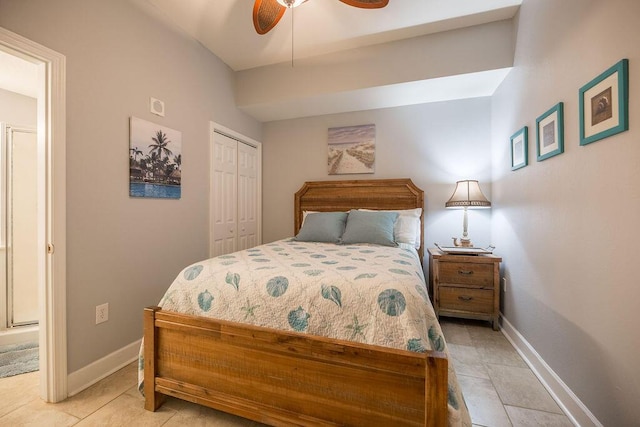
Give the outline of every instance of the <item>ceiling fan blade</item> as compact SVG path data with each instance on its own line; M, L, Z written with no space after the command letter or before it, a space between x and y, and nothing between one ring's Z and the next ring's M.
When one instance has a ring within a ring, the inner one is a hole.
M257 33L263 35L270 31L279 21L287 9L275 0L255 0L253 11L253 22Z
M339 0L348 5L360 8L365 8L369 9L380 8L387 6L389 0Z

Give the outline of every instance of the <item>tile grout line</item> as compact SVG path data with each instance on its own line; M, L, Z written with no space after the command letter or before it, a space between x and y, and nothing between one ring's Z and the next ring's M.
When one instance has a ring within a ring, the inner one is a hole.
M117 399L123 395L128 392L131 387L127 387L122 393L116 395L113 399L109 400L85 416L83 417L79 417L75 415L61 409L60 411L79 419L78 423L73 424L75 425L84 420L95 414L106 406L113 402ZM74 396L74 397L80 395L82 392ZM91 386L92 387L99 383L99 382ZM109 376L103 379L109 378ZM135 382L133 385L136 386ZM85 389L88 390L90 389Z
M500 402L507 418L510 424L513 426L513 422L507 410L506 411L506 406L501 396L496 387L492 377L489 372L488 364L480 354L481 363L483 367L487 373L488 378L494 391ZM467 324L463 324L466 331L469 336L474 348L478 349L477 348L477 340L474 339L469 331Z
M39 399L39 396L36 397L18 406L12 410L0 416L0 421L4 418L16 411ZM25 373L27 374L21 374L23 375L27 375L31 373ZM9 377L4 377L7 378Z
M75 425L79 423L93 415L106 406L114 401L123 394L126 393L126 389L123 393L117 395L112 399L108 401L103 405L100 406L93 411L89 413L85 416L83 417L79 417L75 415L61 409L60 412L63 412L68 414L80 420L78 422L73 425Z
M525 365L524 367L520 367L502 363L491 363L487 362L483 359L481 362L487 373L492 386L501 403L509 421L513 426L513 421L507 410L507 407L519 408L521 409L543 413L551 415L559 415L567 417L560 407L560 413L538 408L533 408L525 406L510 404L506 404L503 399L494 383L493 377L490 375L488 367L490 365L501 367L518 368L525 369L529 371L533 371L523 358ZM464 326L471 339L474 348L477 348L477 344L482 341L474 339L469 332L467 325L465 323ZM522 356L507 337L507 340L522 359ZM544 390L548 393L548 390L544 386L537 376L533 375L539 383L543 386ZM500 332L504 337L504 332L501 327Z
M508 412L506 409L505 404L501 396L496 387L493 379L488 368L488 364L481 355L481 361L482 365L486 372L492 387L498 398L501 404L506 416L509 422L513 427L513 422L510 417ZM471 340L476 348L476 342L469 332L466 323L465 327L471 338Z

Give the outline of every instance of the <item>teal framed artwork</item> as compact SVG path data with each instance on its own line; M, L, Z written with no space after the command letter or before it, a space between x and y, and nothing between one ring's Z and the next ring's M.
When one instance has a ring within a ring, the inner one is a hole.
M536 119L537 161L542 161L564 152L564 142L563 103L561 101Z
M583 86L579 91L580 145L585 145L608 137L615 134L628 130L628 59L623 59Z
M528 130L527 126L525 126L512 135L510 139L511 153L511 170L514 171L528 165Z

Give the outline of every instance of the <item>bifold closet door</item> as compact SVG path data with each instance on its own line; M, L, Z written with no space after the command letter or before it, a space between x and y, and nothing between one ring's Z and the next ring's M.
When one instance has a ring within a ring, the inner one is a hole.
M217 256L236 251L238 246L237 231L237 161L238 141L221 134L215 133L213 152L214 171L211 184L213 188L212 195L213 199L212 206L213 211L212 218L214 230L214 252L211 256Z
M237 203L238 243L237 250L247 249L256 246L258 242L257 235L257 187L258 181L257 177L258 169L257 164L258 160L257 149L244 143L238 142L238 162L237 185Z
M213 251L212 256L217 256L256 246L258 242L257 226L258 216L258 164L259 160L258 149L217 132L214 134L212 190Z

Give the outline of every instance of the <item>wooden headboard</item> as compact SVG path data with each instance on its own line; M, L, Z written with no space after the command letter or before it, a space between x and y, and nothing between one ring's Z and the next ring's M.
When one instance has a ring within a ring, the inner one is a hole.
M358 208L368 209L395 210L422 208L422 212L420 220L421 226L421 242L419 250L420 259L424 259L424 192L420 189L409 179L383 179L379 180L318 181L306 182L295 195L294 212L294 235L298 233L302 225L303 211L345 211Z

